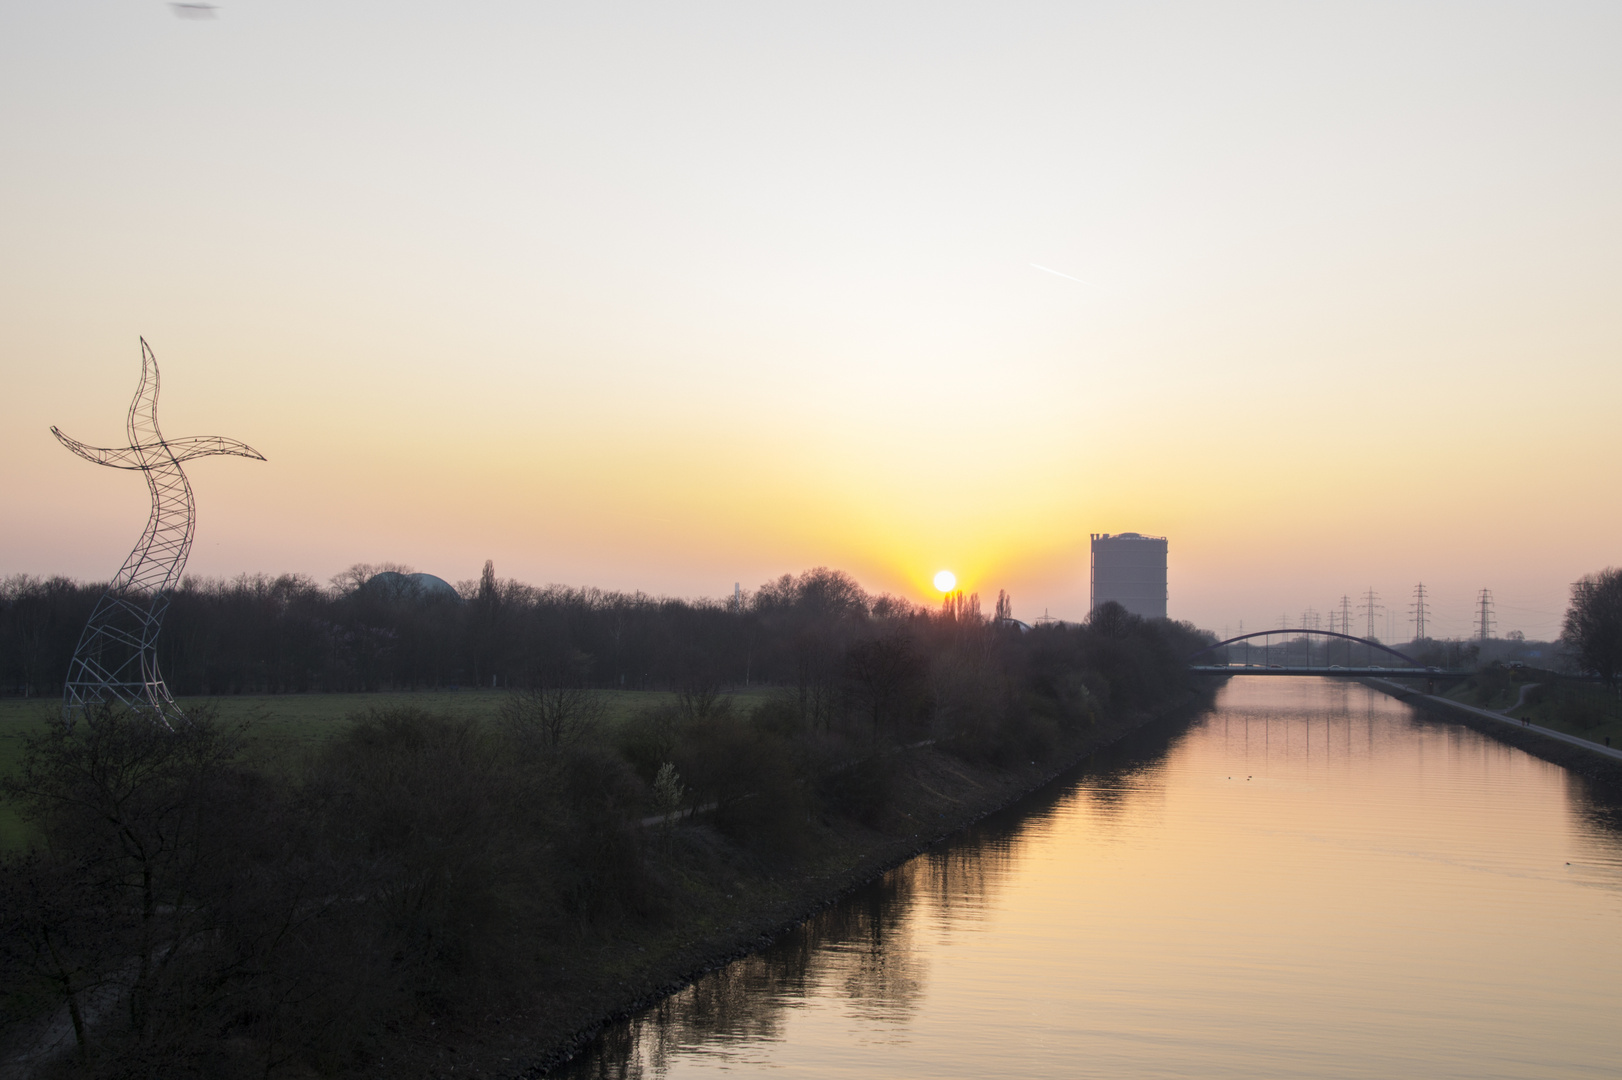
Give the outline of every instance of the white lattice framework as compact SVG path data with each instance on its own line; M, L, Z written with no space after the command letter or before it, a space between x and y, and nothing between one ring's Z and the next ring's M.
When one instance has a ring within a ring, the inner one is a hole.
M74 653L64 691L64 719L70 726L88 704L118 704L153 713L166 724L182 717L158 670L156 643L170 592L179 582L195 535L195 505L192 491L180 463L210 455L232 455L264 460L262 455L239 441L213 436L164 440L157 419L159 376L157 361L144 339L140 340L144 370L127 418L128 446L121 448L92 448L69 437L53 426L53 435L77 455L97 464L144 473L153 503L145 531L92 612Z

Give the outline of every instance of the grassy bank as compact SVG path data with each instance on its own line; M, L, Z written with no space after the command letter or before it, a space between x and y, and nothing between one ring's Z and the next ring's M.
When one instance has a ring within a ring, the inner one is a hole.
M1610 785L1622 784L1622 764L1591 739L1578 737L1571 741L1554 737L1541 727L1521 726L1514 715L1499 713L1502 720L1482 715L1467 689L1461 693L1457 687L1452 694L1427 695L1422 680L1364 679L1365 685L1397 697L1446 722L1459 724L1594 781Z
M1622 747L1622 697L1595 681L1570 678L1555 672L1526 668L1514 669L1493 664L1442 695L1452 700L1497 712L1594 743Z

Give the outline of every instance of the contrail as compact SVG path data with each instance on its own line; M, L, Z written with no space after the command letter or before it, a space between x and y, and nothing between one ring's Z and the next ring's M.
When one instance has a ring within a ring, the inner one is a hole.
M1032 267L1074 282L1085 285L1088 283L1072 276L1053 269L1034 263L1029 263Z

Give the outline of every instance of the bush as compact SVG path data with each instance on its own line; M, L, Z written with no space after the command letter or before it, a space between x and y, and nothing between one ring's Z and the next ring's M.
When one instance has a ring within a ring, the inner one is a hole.
M673 759L684 725L682 711L675 705L661 705L641 710L631 716L621 728L618 741L619 751L644 781L651 784L662 766Z
M307 1046L331 1028L312 987L341 985L341 981L311 978L312 967L286 931L297 912L307 941L325 924L319 897L338 894L327 868L301 851L307 834L285 792L237 764L238 733L223 729L202 709L171 729L149 714L98 706L70 730L57 723L26 742L21 772L4 783L5 794L46 837L48 848L0 863L0 960L11 1013L61 1009L72 1019L83 1076L192 1076L233 1056L221 1050L221 1033L281 1034L288 1031L292 1003L303 1006L297 1039Z
M817 782L817 793L826 809L831 813L850 818L871 827L878 825L890 803L894 787L896 764L893 755L875 755L860 759L843 767L824 772Z
M659 913L644 861L640 811L648 803L648 790L624 760L603 747L579 746L567 751L552 779L561 795L561 815L548 824L560 856L553 877L562 905L573 918L586 922L618 916L648 917Z
M429 714L411 707L373 711L357 718L348 732L328 746L312 773L309 789L318 802L325 835L347 862L371 868L365 901L385 920L398 972L414 991L433 995L445 990L456 975L498 955L490 946L513 929L506 888L532 853L533 835L512 818L518 799L494 743L476 722Z
M1559 692L1555 701L1554 718L1558 724L1583 731L1590 730L1603 724L1606 719L1604 708L1596 701L1571 689L1566 689Z
M1493 661L1478 672L1474 678L1475 685L1472 695L1477 705L1489 706L1511 686L1511 673L1505 665L1498 661Z
M799 850L808 835L807 794L794 744L774 733L770 728L739 717L726 708L688 726L672 760L688 786L689 799L695 806L714 803L716 828L760 852L787 855Z

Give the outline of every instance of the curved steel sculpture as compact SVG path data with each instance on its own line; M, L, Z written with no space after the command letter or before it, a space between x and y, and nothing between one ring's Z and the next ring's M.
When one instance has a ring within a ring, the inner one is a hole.
M143 472L153 501L150 516L142 536L94 608L75 650L64 691L64 721L70 725L89 703L115 703L152 712L167 725L182 716L163 681L157 664L156 641L168 603L168 592L179 582L195 533L195 505L192 491L180 463L210 455L232 455L264 460L261 454L239 441L212 436L165 440L157 421L159 374L156 358L142 338L143 373L127 418L128 446L120 448L93 448L68 437L53 425L52 434L74 453L96 464Z

